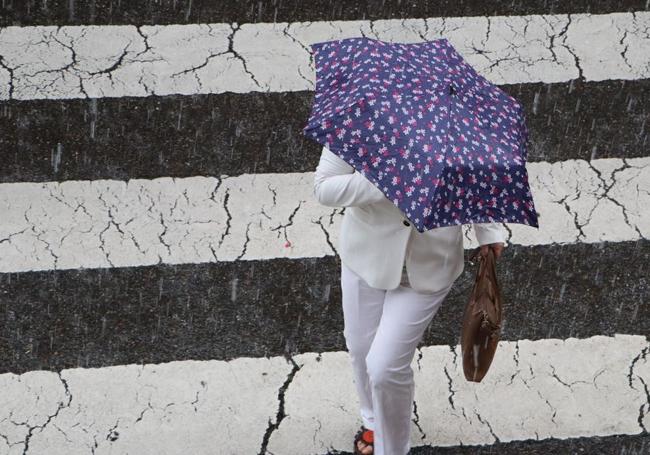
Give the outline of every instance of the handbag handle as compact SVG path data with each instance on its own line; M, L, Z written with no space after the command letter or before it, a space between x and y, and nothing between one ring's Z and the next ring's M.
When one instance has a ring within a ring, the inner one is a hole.
M474 259L478 256L479 261L484 258L482 254L480 254L482 246L478 246L480 247L477 247L471 252L469 257L469 261L473 264ZM492 251L489 247L488 249L488 253L489 255Z
M474 258L478 255L480 261L481 255L479 255L481 247L479 246L472 251L469 256L469 260L473 265Z
M495 260L495 255L491 248L488 248L487 256L480 255L481 247L480 246L473 250L469 257L470 263L474 264L474 260L478 255L478 260L480 263L478 272L476 276L476 281L478 281L484 277L487 272L488 274L488 268L493 274L495 270L494 262Z

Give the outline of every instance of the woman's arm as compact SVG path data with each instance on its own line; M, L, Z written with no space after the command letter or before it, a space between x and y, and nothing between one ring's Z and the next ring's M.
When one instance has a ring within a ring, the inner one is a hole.
M323 147L319 163L315 172L313 195L324 206L337 207L358 206L381 201L386 197L383 192L359 172L355 172L354 168L326 147ZM483 245L501 242L506 244L507 232L501 223L474 223L473 225L479 245Z
M354 171L354 168L326 147L323 147L319 163L315 172L313 195L320 204L331 207L338 207L359 206L381 201L387 196L362 174Z

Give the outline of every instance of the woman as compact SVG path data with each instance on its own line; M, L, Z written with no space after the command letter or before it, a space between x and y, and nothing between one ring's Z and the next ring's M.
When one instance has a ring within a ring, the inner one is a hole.
M464 251L461 225L447 226L419 233L377 186L324 146L314 178L314 196L320 204L331 207L346 207L342 222L338 248L341 261L341 283L345 341L352 363L355 386L359 396L362 425L354 440L354 454L404 455L408 453L414 385L411 362L424 332L464 267ZM498 223L480 223L473 225L483 255L491 247L498 259L505 245L507 231Z

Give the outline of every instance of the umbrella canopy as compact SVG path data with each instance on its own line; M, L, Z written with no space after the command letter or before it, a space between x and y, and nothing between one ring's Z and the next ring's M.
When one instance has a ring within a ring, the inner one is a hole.
M493 222L519 223L539 227L526 169L528 133L523 107L518 101L490 82L469 65L446 38L416 43L391 43L363 37L313 43L311 49L315 59L316 85L313 107L303 133L309 138L327 147L371 181L398 207L420 232L448 225Z

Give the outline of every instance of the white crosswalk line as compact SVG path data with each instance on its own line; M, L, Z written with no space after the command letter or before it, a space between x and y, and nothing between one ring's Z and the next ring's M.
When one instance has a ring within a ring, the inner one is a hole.
M318 257L335 254L328 241L337 246L342 209L321 206L313 195L313 172L277 174L248 174L220 179L215 177L161 178L150 180L115 181L111 180L0 184L0 273L40 270L116 267L264 259ZM650 204L650 158L622 159L571 160L552 163L529 163L527 167L536 207L540 214L540 229L513 223L506 224L513 234L508 243L527 245L582 242L623 241L650 237L650 212L644 209ZM471 227L465 224L466 248L474 248L477 244Z
M205 24L136 26L61 26L7 27L0 29L2 64L0 68L0 99L45 99L90 98L184 94L275 92L314 90L314 72L310 62L309 43L363 35L371 38L397 42L416 42L446 37L479 72L496 84L536 82L564 82L583 76L588 81L615 79L638 79L650 77L650 36L647 32L650 21L650 12L605 14L495 16L486 21L484 17L442 17L425 19L340 21L293 23L267 23L245 24L238 27L227 23Z
M170 454L259 453L265 433L271 428L267 449L271 453L285 454L326 453L330 447L350 451L351 440L360 420L347 352L304 353L293 357L296 367L282 358L240 358L229 361L181 361L155 365L130 365L91 369L68 369L58 373L41 371L0 375L0 407L11 417L0 420L0 452L22 454L27 438L30 453L66 454L107 453ZM502 341L489 372L480 384L465 381L457 345L453 353L447 345L422 347L422 357L411 362L416 376L417 425L412 426L411 445L455 446L461 444L492 444L497 436L501 442L532 439L637 434L650 425L650 407L645 386L650 382L650 343L642 336L617 334L613 337ZM280 405L284 411L277 422Z

